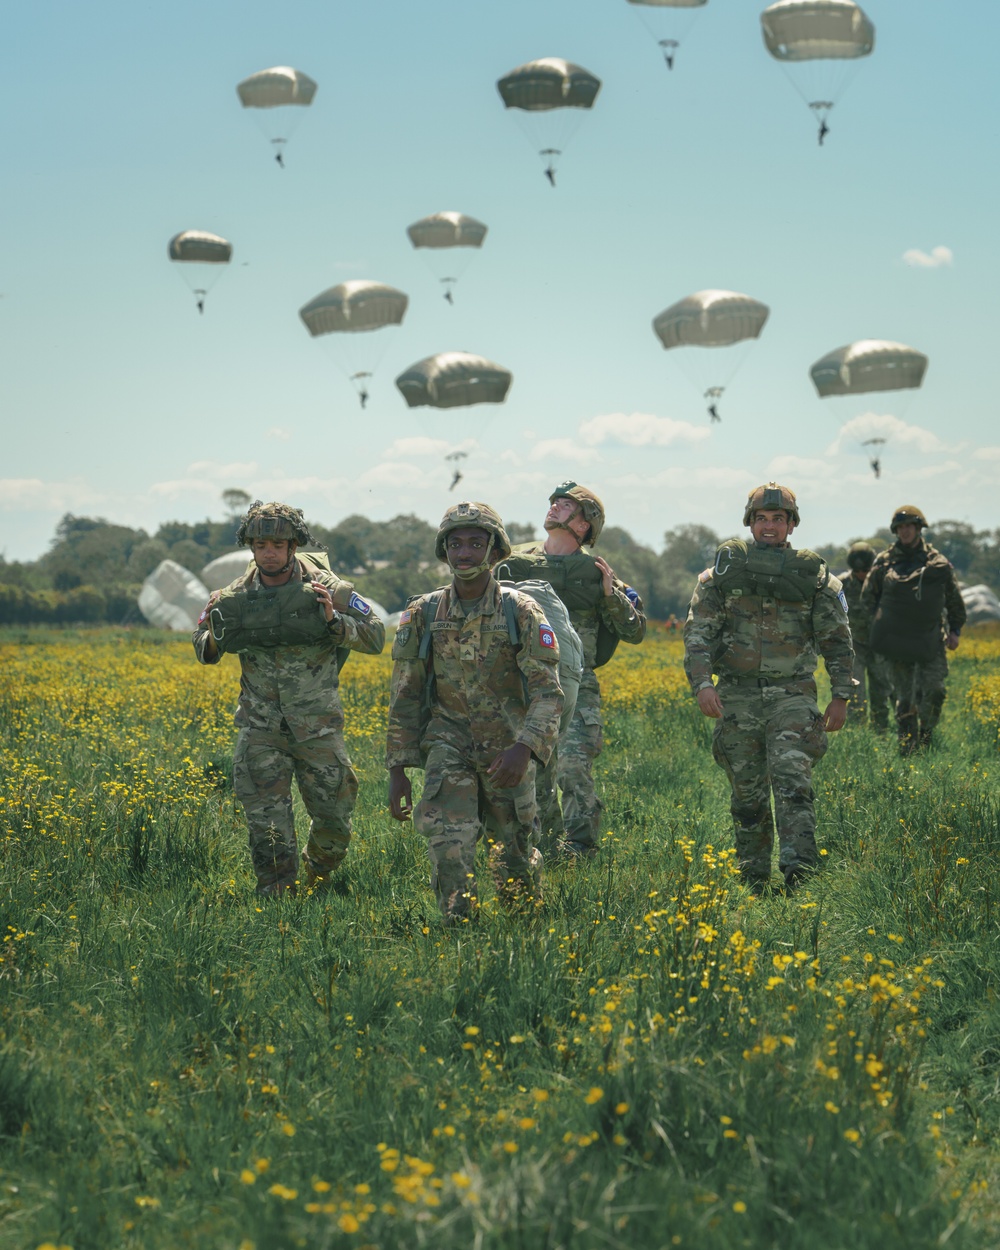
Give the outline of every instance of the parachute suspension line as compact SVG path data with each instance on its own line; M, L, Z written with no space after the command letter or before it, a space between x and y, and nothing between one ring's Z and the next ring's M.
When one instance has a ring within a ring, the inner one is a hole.
M660 39L659 45L663 52L664 59L668 70L674 69L674 62L677 50L679 47L679 41L675 39Z
M357 393L362 411L366 408L369 397L366 380L372 377L372 373L368 371L360 371L351 374L349 379L354 386Z
M560 149L552 148L541 149L539 154L545 161L547 157L544 173L553 189L556 185L556 165L555 158L561 156L562 153Z
M450 277L444 277L440 279L441 284L445 286L443 297L450 305L454 304L453 288L458 278Z

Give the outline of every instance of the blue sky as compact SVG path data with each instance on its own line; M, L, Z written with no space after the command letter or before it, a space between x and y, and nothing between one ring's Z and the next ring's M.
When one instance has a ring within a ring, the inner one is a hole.
M5 177L0 282L0 411L4 412L0 548L9 560L37 557L66 510L153 529L162 520L222 515L219 493L228 486L290 501L327 525L354 511L383 519L405 510L435 522L449 502L446 451L469 449L460 493L494 503L508 519L540 521L551 486L571 475L603 495L610 520L657 547L665 530L693 520L725 533L737 529L747 489L774 475L797 490L804 519L799 539L816 543L873 531L903 501L984 527L996 526L1000 437L992 382L997 335L997 139L994 60L1000 13L989 1L866 0L878 41L833 112L826 146L818 148L812 117L760 40L758 0L708 0L670 73L627 0L389 3L124 3L39 0L7 10L0 82ZM723 423L710 428L699 392L651 333L651 318L687 293L712 286L742 291L771 305L771 318L722 400ZM349 277L387 281L412 297L403 327L389 331L365 413L322 340L310 339L296 312L314 294ZM550 54L579 62L604 84L563 157L556 190L493 84L516 64ZM842 343L869 337L903 341L931 357L921 391L820 402L807 375L810 363ZM392 379L416 359L453 348L486 355L515 374L507 404L453 410L407 409ZM320 84L291 139L283 172L234 90L241 77L278 63L300 67ZM485 220L491 231L447 306L404 230L416 217L453 208ZM199 315L165 254L170 236L193 227L230 238L235 258ZM892 432L877 482L858 442L870 432ZM904 253L948 248L950 264L908 265Z

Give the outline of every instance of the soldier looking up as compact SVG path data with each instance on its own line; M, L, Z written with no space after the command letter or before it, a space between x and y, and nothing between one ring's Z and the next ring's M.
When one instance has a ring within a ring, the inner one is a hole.
M329 570L324 554L296 552L312 541L301 511L282 503L253 502L236 533L237 544L250 547L254 560L245 574L211 597L192 636L197 658L202 664L217 664L226 650L239 653L241 668L240 694L234 722L239 730L233 760L233 787L245 811L258 895L279 896L295 892L300 867L290 789L293 774L311 821L309 839L302 857L306 885L313 890L326 890L348 851L357 783L342 737L344 718L338 694L339 671L350 649L378 655L384 644L384 624L352 586Z
M558 752L539 776L537 794L542 831L562 835L556 849L563 855L590 857L598 853L601 805L593 782L592 767L603 746L599 683L594 670L610 660L620 639L638 645L645 635L646 622L639 594L616 577L608 562L584 549L595 545L606 521L602 501L587 488L569 480L557 486L549 498L550 505L544 521L546 540L517 545L498 571L499 577L519 582L536 578L549 582L564 603L584 647L584 666L573 720L559 739ZM562 812L555 791L556 782L562 792Z
M558 678L559 642L534 600L514 590L500 589L493 568L511 549L499 515L484 503L462 502L448 509L440 523L434 552L454 573L450 584L410 600L401 616L394 643L387 754L390 813L399 822L411 819L412 797L408 766L425 769L423 796L412 813L415 829L427 838L433 887L447 925L472 920L479 905L474 868L476 844L485 831L497 895L505 906L522 906L540 901L542 856L533 844L535 809L534 769L547 761L556 743L563 697Z
M869 642L873 610L870 599L865 601L862 593L868 573L875 559L875 549L867 542L855 542L849 549L847 556L848 569L838 575L848 606L849 618L855 657L854 677L858 683L849 702L852 719L855 713L863 720L866 708L866 700L872 728L878 733L885 733L888 727L888 704L892 697L886 662L871 650Z
M752 542L732 538L719 547L714 564L699 576L685 626L685 671L702 713L718 721L713 736L713 756L729 777L739 870L746 884L758 895L768 889L775 822L779 840L779 867L790 892L817 863L812 766L827 750L827 734L843 727L853 686L853 656L846 604L840 584L815 552L794 549L788 540L800 519L794 492L771 481L749 493L743 524L751 528ZM823 654L834 696L822 716L816 704L815 669L818 651Z
M906 504L895 511L890 527L897 541L877 556L865 583L862 600L871 618L871 649L887 663L901 753L907 755L919 747L930 747L934 730L940 718L946 694L947 663L946 650L957 650L967 614L952 566L945 556L924 540L921 532L928 522L920 509Z

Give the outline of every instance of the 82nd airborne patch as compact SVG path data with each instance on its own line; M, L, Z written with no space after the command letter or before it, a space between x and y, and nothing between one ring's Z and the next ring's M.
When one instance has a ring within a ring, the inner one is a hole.
M539 639L541 646L550 649L555 649L556 645L556 641L554 632L548 624L542 623L539 628Z

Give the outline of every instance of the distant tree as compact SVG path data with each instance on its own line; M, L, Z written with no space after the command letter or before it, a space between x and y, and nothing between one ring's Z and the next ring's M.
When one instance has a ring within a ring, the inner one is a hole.
M136 545L130 554L127 565L128 574L134 579L142 580L148 576L163 560L168 558L168 550L164 543L156 539L148 539Z
M251 495L244 490L237 488L230 488L222 491L221 498L224 506L231 517L235 518L245 513L253 501Z
M195 574L199 574L211 557L207 548L190 538L182 538L169 547L168 554L169 558Z
M535 540L537 527L532 523L515 522L506 522L505 528L512 544L516 544L530 542Z
M79 518L67 513L58 525L51 549L38 561L38 569L44 579L57 589L67 590L83 584L100 587L103 583L133 581L134 577L128 567L134 548L150 539L144 530L111 524L102 518Z

